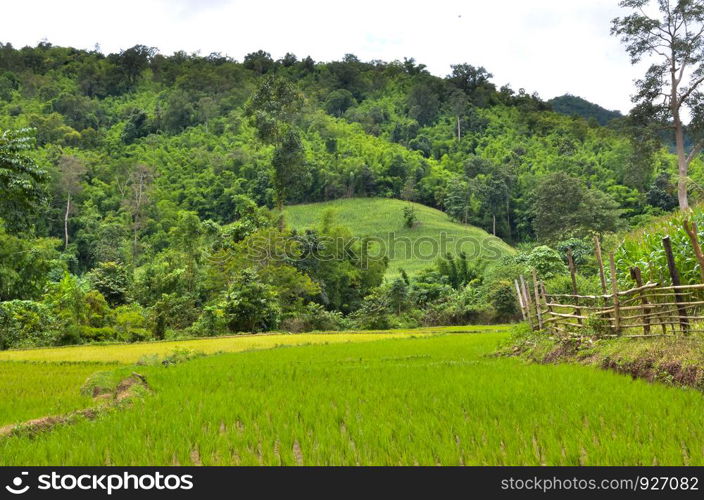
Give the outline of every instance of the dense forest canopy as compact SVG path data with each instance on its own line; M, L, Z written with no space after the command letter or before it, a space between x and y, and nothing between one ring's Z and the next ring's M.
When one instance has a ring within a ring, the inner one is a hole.
M624 117L619 111L613 110L608 110L596 104L590 102L580 97L567 94L550 99L547 102L555 112L571 116L576 115L588 120L593 118L599 125L607 125L611 120Z
M335 328L351 318L370 328L388 324L388 314L408 314L416 322L468 321L480 313L506 319L517 313L509 298L511 282L490 274L487 264L449 255L422 275L384 283L384 259L369 264L359 241L341 258L326 260L307 258L325 234L351 239L350 231L336 223L332 214L321 216L320 226L304 232L290 230L279 212L283 205L357 197L399 198L440 209L457 222L475 225L514 244L553 243L622 228L673 208L678 200L670 175L675 161L657 137L633 117L610 119L608 127L599 125L601 112L588 119L556 113L538 95L494 84L487 69L458 63L445 78L432 75L416 60L363 62L350 53L338 61L320 62L290 54L276 61L265 50L249 54L240 62L216 53L204 56L179 52L168 56L142 44L112 55L42 43L19 49L0 43L0 160L0 280L0 323L18 315L38 321L32 335L54 330L41 321L56 322L61 340L162 337L169 331L261 330L298 322L297 328ZM245 260L245 251L255 237L277 232L295 243L296 258ZM689 175L696 181L701 177L701 162L695 158ZM417 307L431 303L437 308L424 316ZM16 337L29 338L26 320Z

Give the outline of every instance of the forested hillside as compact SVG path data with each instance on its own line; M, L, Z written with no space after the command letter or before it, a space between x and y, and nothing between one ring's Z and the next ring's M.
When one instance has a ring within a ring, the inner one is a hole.
M331 216L313 230L302 232L288 228L282 206L357 197L398 198L437 208L457 222L475 225L511 244L545 242L558 245L561 240L622 228L676 206L677 198L668 174L673 160L654 134L648 135L631 119L611 120L609 127L553 112L537 95L496 86L487 70L459 63L446 78L434 76L414 60L362 62L352 55L325 64L290 54L277 61L261 50L238 62L221 55L162 54L144 45L109 55L44 44L20 49L0 44L0 162L0 301L0 348L35 343L63 343L93 340L159 338L183 331L198 335L229 331L333 329L351 325L374 328L404 324L431 324L514 318L516 314L507 265L468 259L465 255L439 255L436 264L412 279L405 275L385 283L386 258L368 260L363 243ZM333 252L319 241L328 236L348 241L343 254L321 260L316 252ZM286 246L288 252L247 253L263 241L267 248ZM508 263L518 266L532 255L528 251ZM695 182L702 173L698 159L690 172ZM413 229L413 213L403 215Z
M606 125L612 120L624 117L619 111L611 111L577 96L567 94L549 100L548 103L551 107L553 111L570 116L579 116L588 120L593 119L601 125Z

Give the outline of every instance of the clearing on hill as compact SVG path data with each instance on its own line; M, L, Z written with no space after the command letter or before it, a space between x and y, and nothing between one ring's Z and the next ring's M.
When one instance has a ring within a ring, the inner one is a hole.
M286 208L286 221L292 227L299 230L312 228L320 224L323 215L328 208L334 210L336 222L349 228L356 237L372 237L373 244L371 254L389 256L388 276L397 275L403 268L410 276L429 266L438 258L448 253L456 255L461 251L465 252L470 260L482 259L486 261L494 261L513 252L512 248L500 239L477 227L453 222L444 212L419 204L393 199L369 198L352 198L325 202L290 206ZM414 207L417 225L408 229L404 224L403 209L409 205Z

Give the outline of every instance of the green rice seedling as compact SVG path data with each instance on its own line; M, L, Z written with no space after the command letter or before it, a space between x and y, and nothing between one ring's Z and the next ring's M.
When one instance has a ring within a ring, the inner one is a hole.
M97 371L109 369L105 364L85 363L54 363L0 362L0 426L19 423L24 421L49 415L56 415L89 406L92 402L90 395L82 394L81 388L88 377Z
M0 465L112 464L119 465L415 465L665 465L704 465L704 400L698 391L658 385L586 366L528 364L518 359L489 356L504 337L502 333L474 335L446 335L241 352L200 358L166 368L159 366L140 367L154 392L129 407L91 422L81 422L30 438L21 436L0 440Z
M367 332L322 333L304 334L268 334L228 336L186 340L136 343L130 344L94 344L66 347L0 351L0 360L49 361L73 361L136 363L141 359L145 363L155 360L154 356L161 357L171 355L175 352L184 350L207 354L222 352L237 352L277 347L310 344L327 344L343 342L364 342L390 338L399 338L445 332L450 329L440 328ZM479 327L454 327L450 330L457 333L483 330ZM485 329L494 327L481 327Z

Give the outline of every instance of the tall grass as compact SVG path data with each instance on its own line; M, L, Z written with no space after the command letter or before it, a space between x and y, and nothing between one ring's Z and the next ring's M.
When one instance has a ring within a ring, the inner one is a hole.
M701 282L699 266L689 239L683 227L685 216L681 211L656 219L644 227L626 234L616 251L615 256L620 278L632 285L629 277L629 268L636 266L642 270L644 280L668 284L671 282L662 241L663 237L670 236L675 261L683 284L693 284ZM697 223L699 242L704 245L704 209L697 207L686 217Z
M171 367L144 367L144 372L155 392L130 409L33 437L14 437L0 441L0 465L88 464L145 465L196 464L211 465L414 465L456 464L525 465L652 465L704 464L704 400L699 392L656 385L584 366L564 365L529 365L518 360L488 356L503 337L502 333L477 335L451 335L266 350L201 358Z

